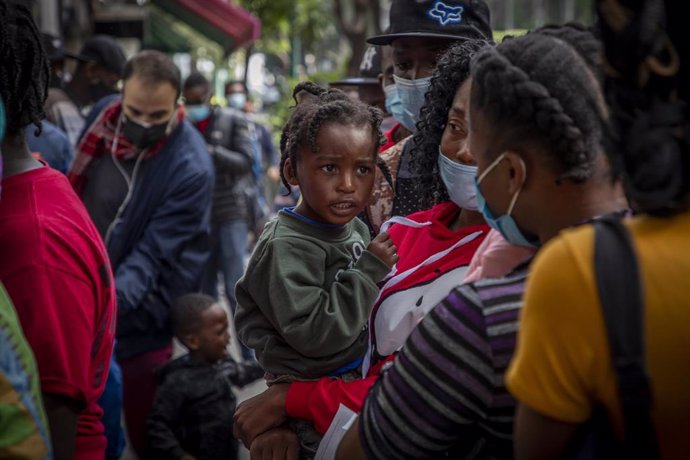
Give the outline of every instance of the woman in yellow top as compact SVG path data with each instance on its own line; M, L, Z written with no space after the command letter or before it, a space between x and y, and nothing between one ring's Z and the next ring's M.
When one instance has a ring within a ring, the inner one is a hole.
M681 41L683 15L679 3L666 0L667 29L651 22L659 18L642 9L651 2L641 2L638 9L625 11L617 1L610 1L601 9L607 60L619 77L611 77L608 86L612 120L616 122L618 143L611 150L612 164L625 166L628 196L640 215L628 222L640 268L643 297L646 364L652 391L651 416L662 459L690 458L690 452L690 269L690 134L686 104L690 88L688 43ZM621 409L594 272L594 232L590 226L565 233L542 250L534 263L531 278L527 288L517 351L507 377L507 387L521 403L516 420L515 443L517 458L533 460L561 457L580 425L587 421L598 406L604 408L619 436L623 434ZM647 43L663 43L666 47L655 55L634 52L648 50ZM652 113L647 109L653 100L658 112ZM657 30L651 37L641 32L645 30ZM630 33L632 27L640 27L639 33Z

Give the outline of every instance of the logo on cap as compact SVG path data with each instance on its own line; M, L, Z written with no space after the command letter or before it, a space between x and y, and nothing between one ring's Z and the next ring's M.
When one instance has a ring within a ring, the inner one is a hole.
M376 47L372 47L368 48L363 57L360 67L360 71L367 71L372 70L374 65L373 61L377 53Z
M462 23L462 14L464 10L464 6L452 6L447 4L442 1L437 1L431 9L427 13L432 19L436 20L443 26L450 24L457 24Z

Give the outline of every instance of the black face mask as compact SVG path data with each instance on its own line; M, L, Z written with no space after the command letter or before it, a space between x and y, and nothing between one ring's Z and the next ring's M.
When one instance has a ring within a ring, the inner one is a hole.
M153 125L145 125L124 115L123 132L124 136L132 142L136 146L142 149L147 148L155 144L165 136L169 122Z

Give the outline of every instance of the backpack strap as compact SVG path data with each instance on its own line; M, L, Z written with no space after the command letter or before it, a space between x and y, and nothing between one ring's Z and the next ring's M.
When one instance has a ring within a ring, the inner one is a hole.
M659 454L657 441L650 414L652 399L650 384L645 365L644 324L644 314L641 279L633 244L629 233L620 219L608 217L594 222L595 236L595 248L594 257L596 282L602 306L611 354L612 363L618 380L618 392L622 407L624 422L623 458L632 458L659 459Z

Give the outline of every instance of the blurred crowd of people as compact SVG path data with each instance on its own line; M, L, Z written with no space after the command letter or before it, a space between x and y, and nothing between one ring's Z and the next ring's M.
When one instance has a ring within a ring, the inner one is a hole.
M205 460L236 458L243 443L255 459L519 458L686 458L690 428L690 357L684 333L690 321L685 277L690 271L690 126L688 114L688 52L677 1L597 0L598 25L546 25L494 43L489 6L482 0L392 0L387 31L369 38L360 73L325 85L302 81L293 90L294 105L275 148L271 129L261 123L244 81L226 82L224 107L211 103L214 84L197 70L184 79L169 55L145 49L128 58L113 37L93 35L77 54L67 52L59 38L40 32L27 5L17 0L0 0L0 172L0 459L118 459L127 443L140 459ZM268 389L239 405L233 389L262 379ZM239 340L238 361L229 355L231 322ZM187 352L173 358L173 337Z

